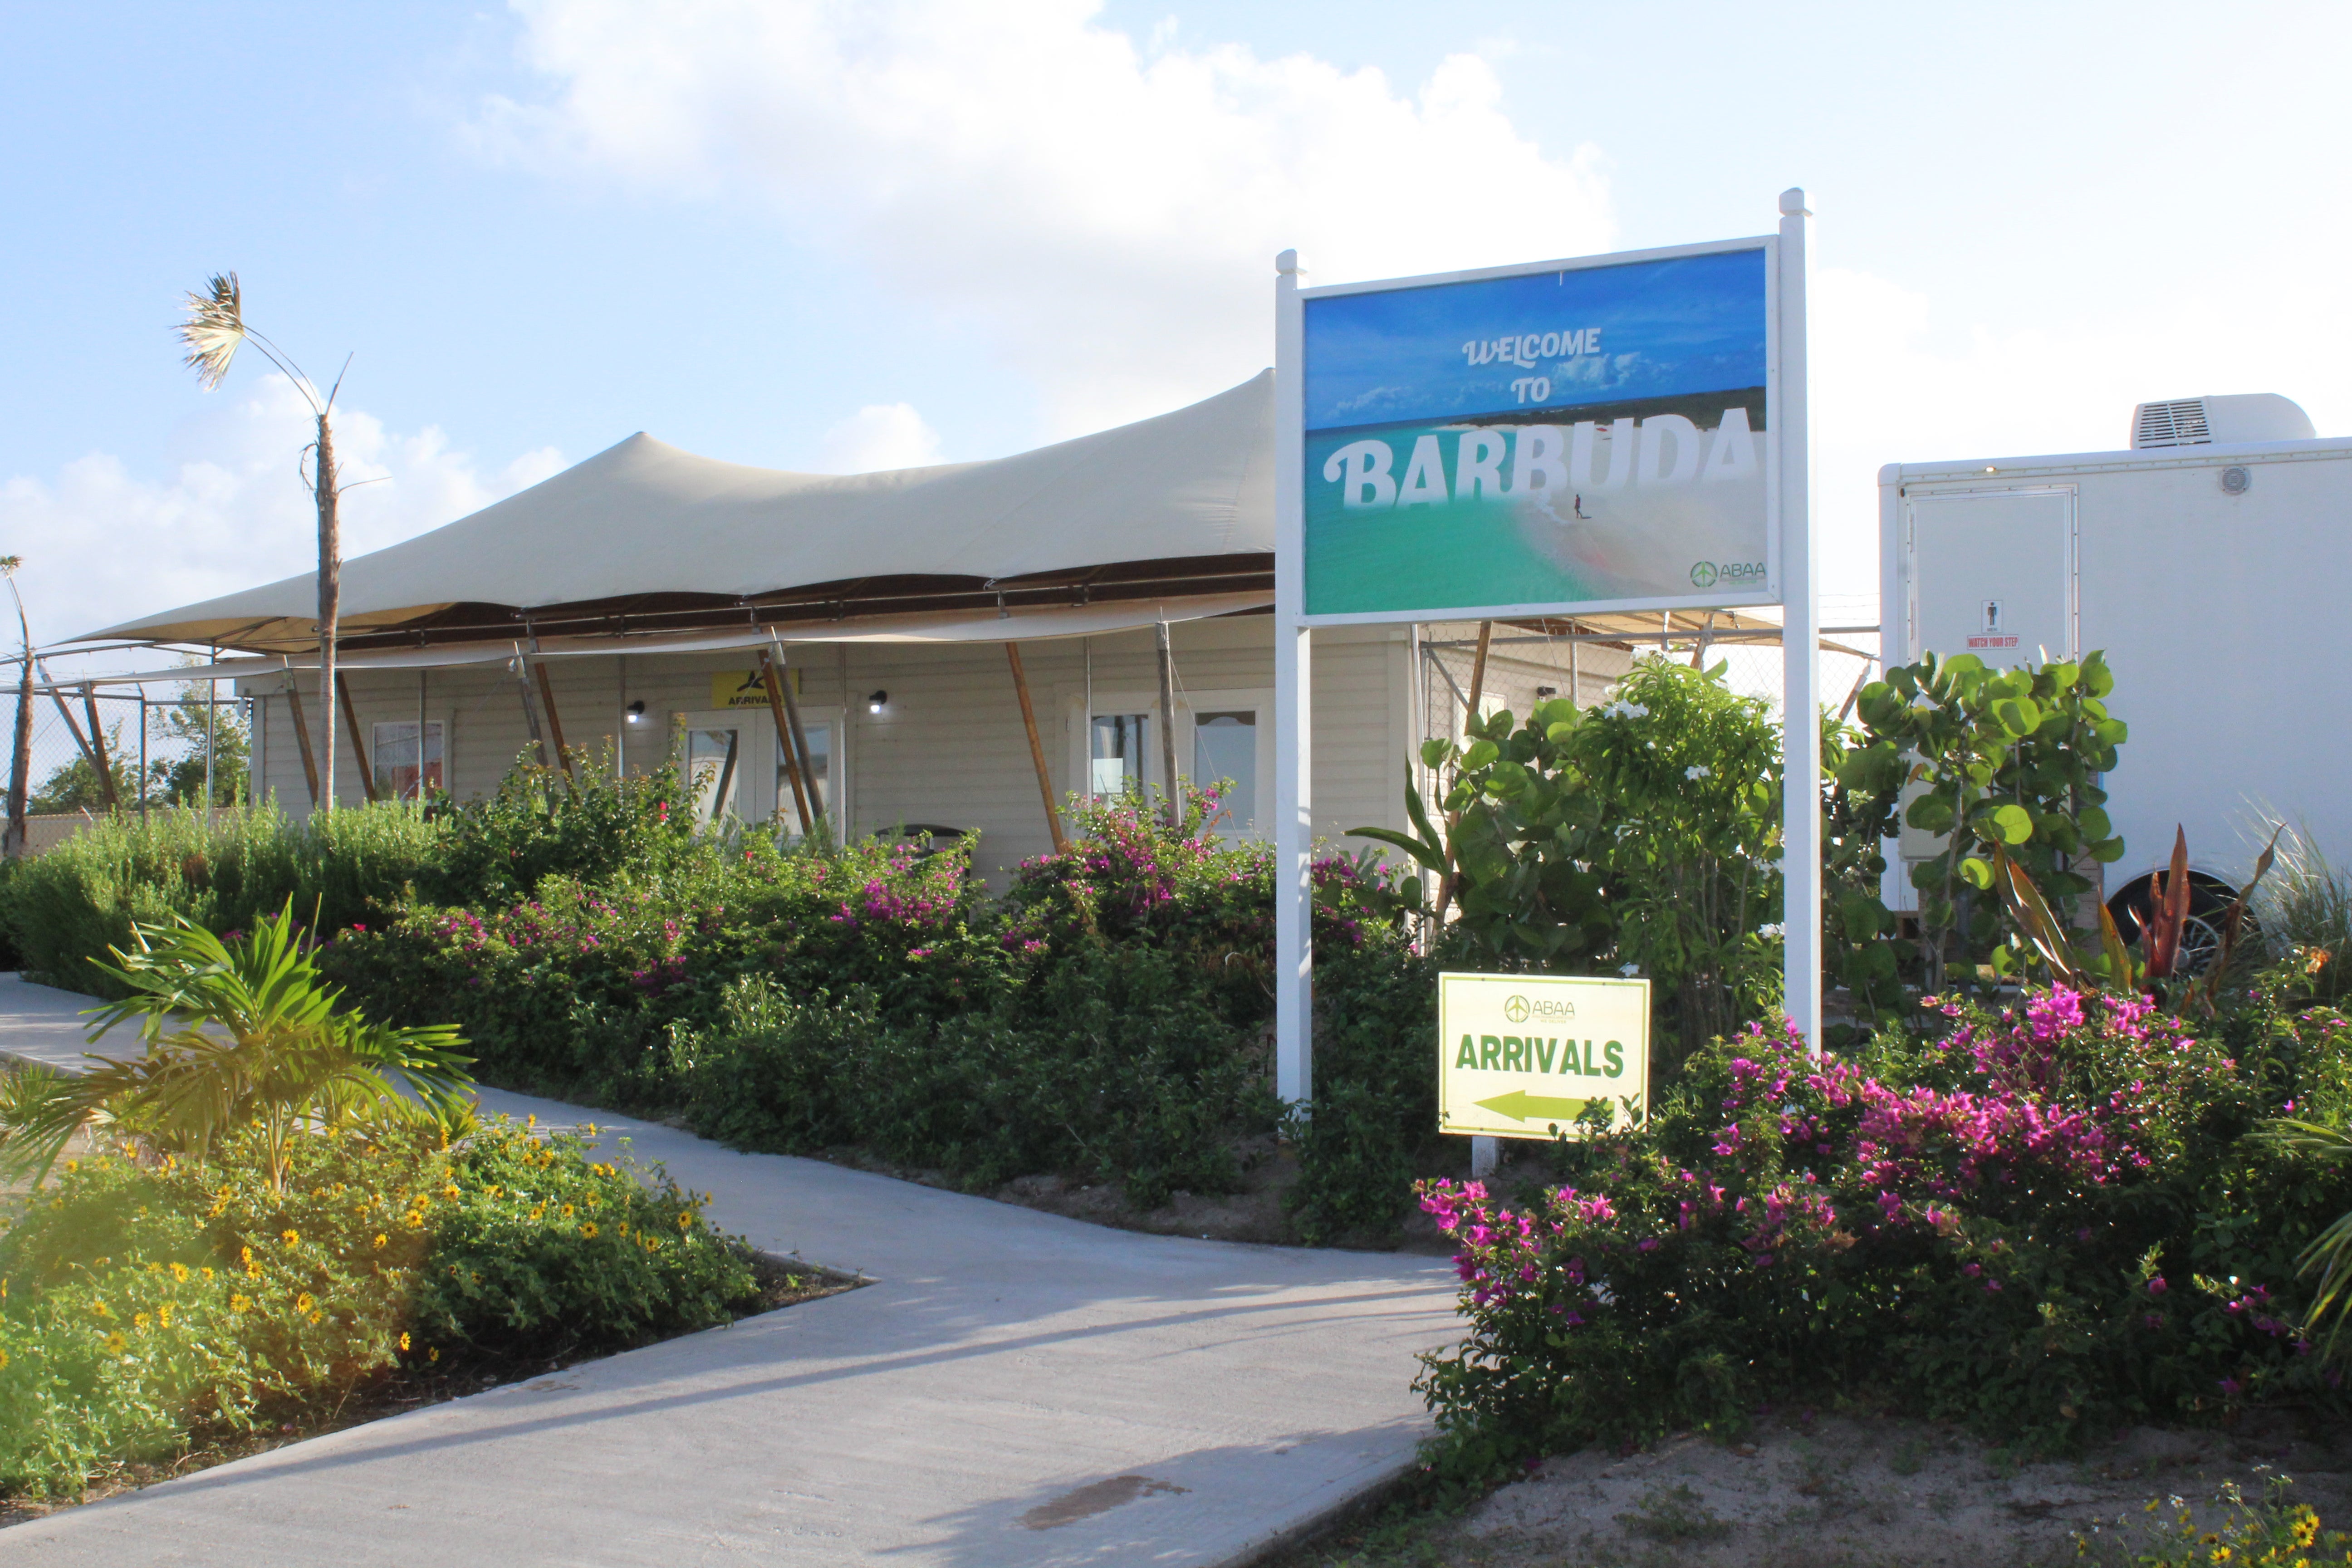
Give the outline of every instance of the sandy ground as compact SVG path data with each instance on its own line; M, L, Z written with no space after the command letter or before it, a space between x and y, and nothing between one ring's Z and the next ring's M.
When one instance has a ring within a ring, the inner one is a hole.
M2330 1528L2352 1524L2352 1434L2300 1430L2290 1415L2252 1417L2232 1433L2137 1429L2076 1460L2021 1465L1948 1428L1882 1416L1773 1421L1730 1445L1688 1436L1630 1456L1596 1450L1553 1458L1457 1518L1381 1530L1345 1531L1281 1562L1284 1568L1409 1563L1438 1568L1994 1568L2079 1562L2078 1535L2095 1549L2090 1561L2117 1561L2150 1519L2147 1502L2179 1497L2216 1518L2222 1483L2233 1481L2252 1500L2278 1475L2293 1478L2292 1498L2312 1504Z

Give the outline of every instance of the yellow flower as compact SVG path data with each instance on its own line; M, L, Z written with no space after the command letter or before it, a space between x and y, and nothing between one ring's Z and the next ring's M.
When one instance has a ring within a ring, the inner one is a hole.
M150 1314L142 1311L134 1313L133 1321L134 1328L142 1331L150 1326Z
M170 1271L174 1280L180 1282L184 1282L190 1278L190 1271L184 1264L174 1262L170 1266Z
M439 1356L439 1350L436 1347L428 1350L428 1361L437 1363Z
M618 1223L617 1232L620 1237L626 1238L629 1233L629 1228L626 1220Z
M5 1370L10 1359L5 1350L0 1350L0 1370Z
M249 1310L251 1302L249 1298L240 1293L231 1295L229 1305L232 1311L241 1313Z
M289 1247L299 1245L300 1239L298 1232L289 1228L281 1234L281 1242Z
M144 1267L148 1273L161 1275L163 1271L163 1267L162 1263L157 1261L151 1261Z
M295 1303L296 1310L299 1313L310 1313L314 1304L312 1296L308 1291L298 1295Z
M372 1245L374 1249L382 1249L387 1245L388 1237L384 1233L379 1233L374 1237Z
M314 1326L321 1322L323 1314L318 1311L314 1311L310 1314L310 1321Z
M445 1185L443 1192L444 1196L450 1199L458 1198L461 1194L461 1190L456 1184L451 1183Z
M407 1331L403 1331L400 1335L397 1342L399 1351L405 1352L411 1349L411 1337Z
M690 1210L680 1214L677 1219L678 1226L681 1230L690 1229L694 1222L694 1215Z
M598 1226L593 1222L587 1222L581 1225L579 1228L580 1234L585 1238L594 1238L598 1234Z
M248 1246L241 1247L240 1256L240 1261L249 1268L253 1265L254 1260L251 1247Z
M103 1300L97 1300L92 1302L92 1311L94 1316L102 1319L110 1319L113 1315L110 1308Z
M487 1195L494 1200L502 1196L502 1185L493 1184L487 1188Z
M127 1349L127 1341L124 1335L118 1331L109 1334L104 1341L104 1347L110 1354L122 1354Z
M561 1216L565 1219L571 1219L575 1212L573 1205L566 1204L562 1206Z
M79 1160L68 1160L66 1163L66 1169L68 1174L79 1172Z
M209 1281L215 1278L215 1270L208 1265L201 1268L201 1275L205 1280Z
M535 1113L531 1113L527 1116L526 1122L526 1128L535 1128L536 1124L536 1117Z
M159 1305L157 1311L159 1326L165 1329L170 1329L173 1307L171 1303L165 1302Z

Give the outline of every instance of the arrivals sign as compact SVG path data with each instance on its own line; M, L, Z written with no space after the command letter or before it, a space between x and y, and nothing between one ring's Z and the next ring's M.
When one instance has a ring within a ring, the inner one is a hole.
M1649 1074L1649 981L1447 973L1439 976L1440 1130L1447 1133L1533 1138L1581 1137L1586 1113L1606 1111L1609 1125L1624 1125L1645 1110Z
M1308 624L1778 603L1775 309L1778 276L1772 239L1756 239L1426 279L1302 290L1303 616Z

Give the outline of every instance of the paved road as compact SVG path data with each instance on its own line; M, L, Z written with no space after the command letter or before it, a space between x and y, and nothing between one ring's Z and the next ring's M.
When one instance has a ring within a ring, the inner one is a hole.
M1402 1471L1428 1426L1410 1384L1417 1352L1453 1338L1451 1268L1430 1258L1267 1247L1138 1236L798 1159L736 1153L676 1131L524 1097L490 1093L487 1107L559 1124L594 1119L604 1139L714 1194L713 1219L757 1245L874 1277L866 1288L321 1438L0 1531L0 1564L906 1564L909 1567L1231 1563ZM85 1000L0 975L0 1051L68 1064L83 1047L73 1016Z

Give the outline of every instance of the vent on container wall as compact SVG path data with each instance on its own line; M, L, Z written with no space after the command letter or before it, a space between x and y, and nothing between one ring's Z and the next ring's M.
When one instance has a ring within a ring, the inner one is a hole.
M2131 447L2135 449L2160 448L2216 444L2255 444L2314 439L2316 432L2305 412L2293 401L2276 394L2210 396L2145 403L2135 409Z

